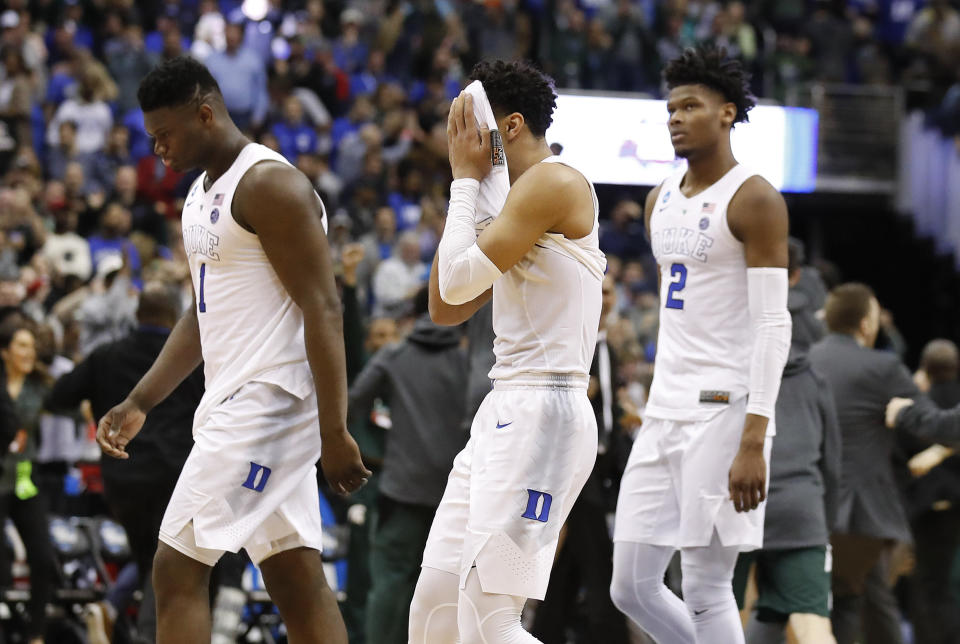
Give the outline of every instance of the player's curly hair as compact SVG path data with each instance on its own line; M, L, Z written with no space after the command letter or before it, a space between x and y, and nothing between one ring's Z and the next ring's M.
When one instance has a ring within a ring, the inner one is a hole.
M219 86L205 65L190 56L183 55L162 62L149 72L142 80L138 88L137 97L141 107L144 112L166 107L176 107L198 98L212 94L221 95Z
M494 59L481 61L475 65L470 74L470 80L480 80L483 86L494 113L501 115L517 112L522 114L529 129L537 138L542 138L552 122L552 115L556 105L556 94L554 90L554 80L526 61L507 61Z
M748 111L756 105L756 100L749 89L749 75L738 60L727 57L726 49L707 44L685 50L682 55L668 62L663 72L663 77L669 90L682 85L699 84L708 87L722 94L725 99L735 105L737 110L733 123L748 122Z

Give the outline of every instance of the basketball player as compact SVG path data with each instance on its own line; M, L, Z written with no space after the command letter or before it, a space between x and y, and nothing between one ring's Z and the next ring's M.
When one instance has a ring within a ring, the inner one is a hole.
M230 119L217 83L203 65L187 56L164 61L144 78L137 94L156 153L174 171L204 170L189 189L181 224L195 292L195 304L178 322L154 364L122 403L110 410L99 423L98 440L106 454L125 459L125 446L139 432L146 414L203 360L206 390L194 416L195 445L184 466L162 522L154 568L159 644L211 642L208 590L210 570L223 553L244 547L261 568L267 589L279 609L293 643L348 642L336 600L324 577L320 555L321 531L315 464L319 458L329 484L343 494L359 488L369 475L346 428L346 388L341 315L325 233L326 220L323 206L306 177L275 153L246 139Z
M646 201L645 221L660 270L660 326L655 370L643 425L633 447L622 482L616 516L612 597L616 605L660 644L735 643L744 640L731 583L738 552L761 547L767 467L774 429L773 412L791 338L791 322L787 307L788 216L783 198L768 182L737 163L731 151L730 132L754 104L740 63L724 59L724 52L710 49L689 50L666 66L668 126L674 150L688 164L651 191ZM676 549L681 551L684 602L663 585L664 572Z
M488 376L496 382L476 413L467 447L457 456L425 548L421 574L411 606L410 644L521 644L539 641L521 628L521 612L526 598L544 598L561 526L592 469L597 449L597 424L587 393L588 374L598 331L604 258L598 247L597 202L591 183L553 155L544 138L556 102L551 80L526 63L494 61L477 64L471 78L482 81L506 156L511 187L500 214L477 236L474 221L480 182L491 170L491 131L475 122L472 98L463 94L452 103L448 123L448 145L453 176L450 209L430 278L430 309L435 320L445 324L460 324L492 297L496 361Z

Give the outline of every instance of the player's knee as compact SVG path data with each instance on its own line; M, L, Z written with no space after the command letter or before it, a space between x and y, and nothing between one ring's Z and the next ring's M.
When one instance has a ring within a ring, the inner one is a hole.
M160 541L153 561L152 578L154 591L159 605L170 599L196 592L198 588L207 593L210 568L188 557Z
M729 578L697 574L691 575L685 574L682 581L683 598L689 609L696 615L708 610L724 607L731 602L736 603Z
M635 586L635 581L630 575L626 574L614 567L610 590L610 594L612 602L617 609L623 613L629 614L635 602L636 589Z

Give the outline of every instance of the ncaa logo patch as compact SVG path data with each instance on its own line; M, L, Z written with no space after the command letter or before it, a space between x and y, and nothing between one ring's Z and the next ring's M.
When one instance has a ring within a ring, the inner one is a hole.
M218 208L214 208L211 212L210 216L210 220L211 224L215 224L218 220L220 215L219 210Z
M699 226L700 230L705 230L709 227L710 223L710 221L708 217L703 217L699 222Z

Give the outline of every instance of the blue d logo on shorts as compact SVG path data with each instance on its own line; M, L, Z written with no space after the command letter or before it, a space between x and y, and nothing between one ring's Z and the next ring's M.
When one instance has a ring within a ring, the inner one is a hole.
M521 516L524 518L530 519L546 523L548 520L550 509L552 502L552 495L544 492L528 489L528 503L525 511ZM542 506L537 510L542 498Z
M262 492L272 471L271 468L250 462L250 471L246 480L241 486L252 490L256 492Z

